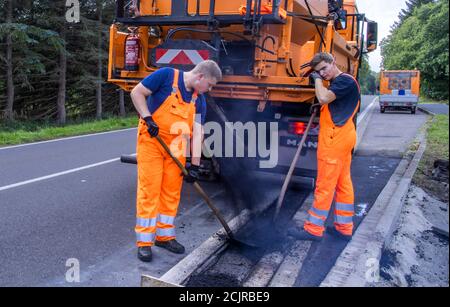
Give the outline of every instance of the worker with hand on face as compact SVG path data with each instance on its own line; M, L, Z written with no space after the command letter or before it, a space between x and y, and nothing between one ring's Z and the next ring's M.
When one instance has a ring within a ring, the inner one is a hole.
M153 73L136 86L131 93L133 103L140 116L138 131L137 148L138 176L137 199L137 219L135 231L137 236L138 258L146 263L152 260L152 246L156 245L175 253L184 253L185 249L176 239L174 222L180 200L183 177L182 171L156 139L158 135L171 150L172 154L185 166L186 161L188 142L192 141L191 150L193 154L191 159L192 165L188 170L187 182L195 182L198 177L198 167L200 163L202 138L202 127L206 114L206 101L203 94L211 90L214 85L221 80L222 74L218 65L214 61L208 60L200 63L191 71L185 72L170 68L163 68Z
M328 230L336 236L347 241L351 240L353 232L354 200L354 193L351 175L352 152L356 144L356 129L354 119L360 105L360 86L353 76L340 71L336 65L336 59L330 53L317 53L311 62L311 66L314 70L310 75L311 80L315 85L316 97L320 104L320 125L318 149L318 171L313 205L309 212L308 218L302 229L294 228L289 229L288 234L300 240L318 241L322 239L325 229L325 222L328 216L333 200L335 200L334 227ZM323 80L331 81L329 88L324 87Z

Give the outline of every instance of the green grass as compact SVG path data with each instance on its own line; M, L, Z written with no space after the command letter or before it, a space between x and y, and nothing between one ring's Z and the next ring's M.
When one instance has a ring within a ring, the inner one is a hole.
M138 120L136 115L123 118L113 117L98 121L92 120L85 120L81 122L71 122L64 126L58 126L54 124L43 122L40 123L16 121L9 123L0 123L0 146L13 145L54 139L58 138L82 135L86 134L102 132L137 127Z
M449 115L438 115L434 117L428 130L427 147L427 152L437 159L442 159L449 160Z
M419 104L449 104L449 100L434 100L430 98L423 96L421 96L419 100Z
M441 185L437 184L437 182L431 178L434 161L440 159L445 160L449 159L449 115L435 115L427 125L427 147L414 178L415 183L435 195L442 199L445 198L446 193L445 188Z

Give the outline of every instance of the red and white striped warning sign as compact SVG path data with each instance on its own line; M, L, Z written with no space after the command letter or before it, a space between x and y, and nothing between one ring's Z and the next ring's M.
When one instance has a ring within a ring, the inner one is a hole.
M195 65L205 60L209 59L209 50L196 50L174 49L162 49L158 48L156 51L156 64L164 64L187 65Z

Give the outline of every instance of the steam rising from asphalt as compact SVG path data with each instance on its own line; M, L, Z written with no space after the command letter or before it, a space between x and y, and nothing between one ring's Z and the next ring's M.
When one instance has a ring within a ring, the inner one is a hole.
M237 209L247 208L252 212L258 211L260 207L266 205L270 198L267 193L269 184L273 184L264 179L261 174L257 172L261 167L261 156L255 156L251 153L254 149L249 146L249 133L244 134L244 140L240 140L241 136L237 135L236 130L230 131L230 126L225 123L242 122L250 122L254 123L263 122L261 114L257 112L256 105L240 101L232 101L228 100L221 105L221 101L214 101L211 97L207 97L208 107L208 121L214 121L220 125L223 131L230 133L234 136L233 141L233 148L238 148L240 142L245 143L244 152L244 157L230 157L226 154L227 148L222 148L222 153L221 157L213 156L213 160L218 164L220 171L221 177ZM275 148L271 148L271 156L276 149L276 160L278 160L278 144L277 142ZM266 138L270 139L269 144L273 145L272 138L277 136L268 134ZM230 146L229 140L222 143ZM221 137L225 138L225 134ZM209 137L206 134L205 138ZM270 127L270 125L265 126Z

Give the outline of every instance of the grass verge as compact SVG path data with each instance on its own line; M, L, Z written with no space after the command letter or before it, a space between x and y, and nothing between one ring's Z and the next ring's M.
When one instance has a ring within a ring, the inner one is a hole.
M95 120L69 123L64 126L58 126L54 124L42 122L41 123L21 122L17 121L9 123L0 123L0 146L13 145L48 140L65 137L75 136L94 133L105 132L115 130L137 127L138 120L136 116L130 116L123 118L117 117L113 117L102 120Z
M449 115L436 115L427 123L427 147L414 178L414 183L425 189L441 199L448 199L448 182L444 183L436 181L432 177L433 168L434 161L439 159L444 160L449 160Z
M444 104L449 105L449 100L434 100L430 98L423 96L421 96L419 100L419 104Z

